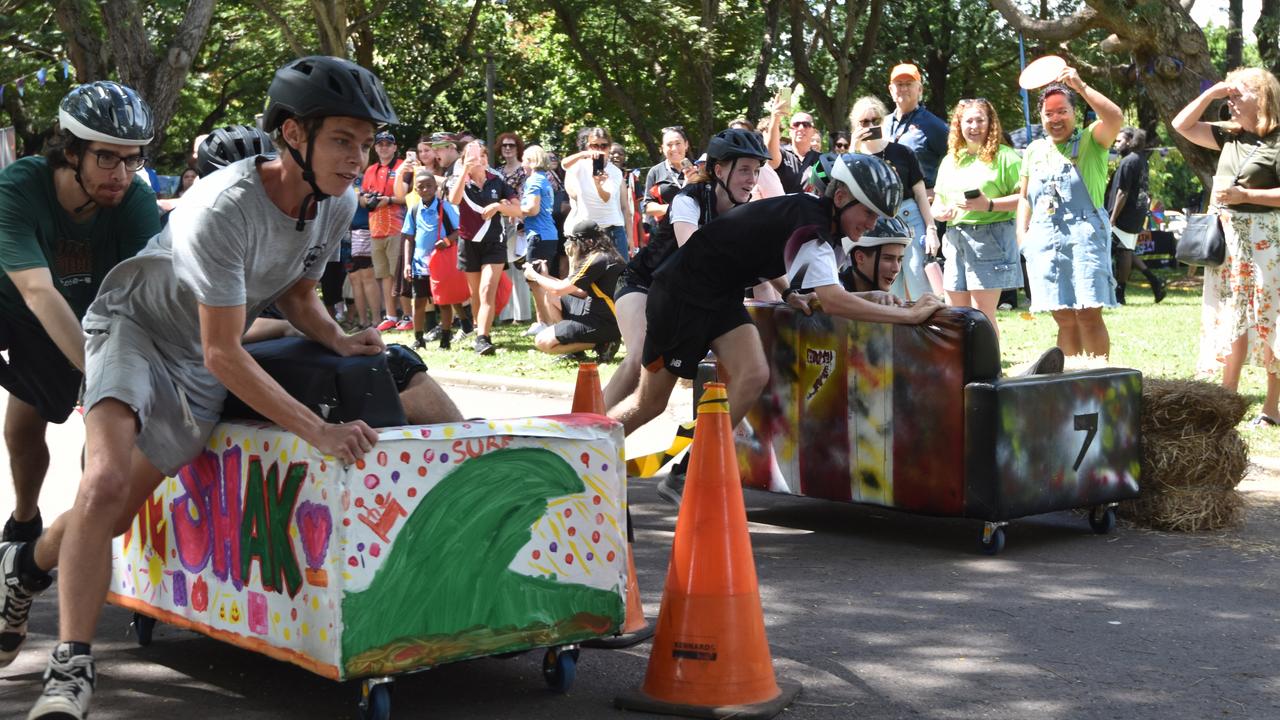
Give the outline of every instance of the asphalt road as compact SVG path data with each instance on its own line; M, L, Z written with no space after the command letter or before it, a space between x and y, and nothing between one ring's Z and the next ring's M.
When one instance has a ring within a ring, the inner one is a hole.
M1038 720L1280 718L1280 556L1280 476L1257 468L1242 487L1249 499L1249 523L1239 531L1181 536L1122 527L1112 536L1093 536L1084 517L1064 512L1014 522L1003 554L992 559L976 553L979 523L918 517L882 510L748 492L746 498L768 632L778 675L803 683L804 691L784 718L1034 718ZM94 720L122 718L296 718L310 720L353 717L359 684L329 682L303 670L188 632L159 626L151 647L136 646L124 611L106 608L95 645L99 674ZM649 645L621 651L583 650L576 683L566 696L548 692L540 675L541 653L460 663L401 678L394 685L393 718L526 718L533 719L643 717L611 708L614 696L641 683ZM656 617L675 517L647 479L632 484L640 584L648 615ZM22 717L37 693L44 661L56 638L56 596L50 591L36 601L27 652L0 674L0 717ZM75 419L52 434L56 457L42 505L50 518L70 504L77 478L81 430ZM451 390L467 416L561 412L566 400L459 388ZM11 488L0 490L0 509L12 507ZM656 447L664 427L640 441Z

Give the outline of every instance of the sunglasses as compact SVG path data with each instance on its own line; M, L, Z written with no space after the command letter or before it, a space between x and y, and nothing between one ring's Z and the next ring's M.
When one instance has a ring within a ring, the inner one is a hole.
M516 148L517 146L515 143L505 142L501 144L502 149L503 148Z
M848 149L848 142L841 142L836 142L833 146L837 149Z
M802 128L807 127L809 128L813 127L813 123L806 121L795 121L797 122L792 122L790 126L793 128Z
M674 132L683 135L685 134L685 128L681 125L674 125L672 126L668 126L661 129L660 133L664 134L670 132Z
M989 102L986 98L982 97L975 98L971 98L961 99L958 103L962 105L985 104L989 104Z

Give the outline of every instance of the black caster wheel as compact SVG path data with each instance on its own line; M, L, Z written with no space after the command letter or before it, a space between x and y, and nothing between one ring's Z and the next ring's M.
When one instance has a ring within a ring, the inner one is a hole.
M382 683L372 684L365 682L362 687L362 692L358 707L358 720L389 720L391 713L391 691L390 683Z
M980 540L980 546L983 553L987 555L996 555L1002 551L1005 545L1005 533L1003 527L996 527L988 531L985 527Z
M549 688L558 693L567 693L573 684L576 676L576 666L580 651L576 648L570 649L548 648L543 659L543 676Z
M155 619L139 613L134 613L132 619L131 626L133 629L138 645L144 647L148 646L152 643L153 633L156 623Z
M1098 534L1109 534L1116 528L1116 515L1114 507L1093 506L1090 511L1089 518L1089 522L1093 531Z

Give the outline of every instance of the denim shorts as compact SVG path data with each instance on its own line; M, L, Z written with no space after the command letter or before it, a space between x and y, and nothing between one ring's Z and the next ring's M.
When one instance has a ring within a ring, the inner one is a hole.
M944 269L943 288L955 292L966 292L980 290L997 290L1022 287L1023 281L1014 221L1008 220L987 224L948 224L945 240L948 261Z

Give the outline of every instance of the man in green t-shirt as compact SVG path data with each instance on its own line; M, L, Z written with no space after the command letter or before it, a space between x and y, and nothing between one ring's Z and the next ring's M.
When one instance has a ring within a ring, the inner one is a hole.
M43 530L37 501L50 458L44 435L48 422L63 423L76 405L85 360L84 341L80 321L109 269L137 253L160 228L156 199L148 184L134 175L146 160L141 150L153 139L152 114L145 102L131 89L112 82L97 82L76 87L60 102L58 131L43 157L22 158L0 172L0 349L8 350L8 362L0 361L0 384L10 393L3 429L16 491L16 507L3 528L3 540L34 540ZM0 632L0 657L8 651L8 638Z

